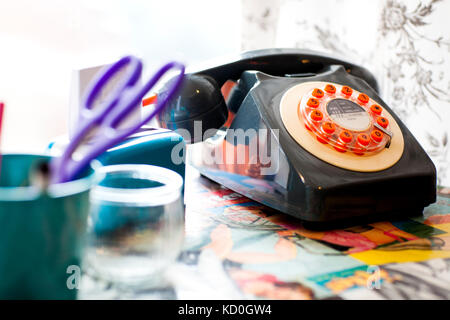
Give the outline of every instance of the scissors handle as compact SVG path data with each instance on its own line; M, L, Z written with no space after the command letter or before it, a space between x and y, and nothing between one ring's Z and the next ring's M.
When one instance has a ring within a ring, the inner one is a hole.
M136 83L141 71L141 62L136 58L127 59L125 57L107 69L92 83L91 88L86 96L83 112L81 127L53 169L55 173L53 181L58 182L69 181L78 175L91 161L110 148L137 131L163 109L178 89L184 76L185 66L177 62L171 62L161 67L149 81L142 87L137 86ZM167 72L174 68L179 70L179 74L173 79L168 89L159 97L154 110L144 118L125 129L117 129L117 125L139 106L142 99ZM98 111L92 110L93 102L103 87L109 80L111 76L131 61L131 68L124 80L118 87L114 94L110 95ZM72 156L73 152L81 143L85 136L96 124L100 127L94 141L86 153L79 161L73 161Z
M67 173L67 168L74 152L83 141L89 132L96 126L98 126L105 117L116 104L118 98L125 88L135 85L141 75L142 69L142 64L140 60L133 56L125 56L115 63L102 69L90 82L86 91L80 111L79 118L79 126L69 144L59 158L55 158L51 163L52 177L53 182L60 182L64 180ZM115 90L111 90L109 95L93 110L96 100L105 88L105 87L111 83L111 79L120 71L124 71L124 75L120 78Z

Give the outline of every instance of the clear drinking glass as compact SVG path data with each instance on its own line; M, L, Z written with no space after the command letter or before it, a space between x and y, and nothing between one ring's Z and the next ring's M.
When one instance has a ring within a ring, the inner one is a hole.
M161 281L164 268L176 259L181 249L184 233L184 209L182 197L182 190L183 180L179 174L166 168L147 165L113 165L100 168L97 173L101 175L100 181L91 191L90 197L91 205L91 211L88 225L89 239L86 259L88 270L93 271L97 277L127 286L142 286Z

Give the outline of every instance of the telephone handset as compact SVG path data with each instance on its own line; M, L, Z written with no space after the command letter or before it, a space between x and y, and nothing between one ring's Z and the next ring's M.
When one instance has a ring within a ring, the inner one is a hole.
M187 142L200 142L191 145L191 162L205 176L258 202L308 222L320 222L359 221L358 217L382 219L402 215L420 214L424 207L436 200L436 170L430 159L403 123L379 97L377 82L369 71L357 65L316 52L294 49L270 49L249 52L227 63L187 74L177 99L172 100L158 119L161 126L171 129L185 129ZM228 80L237 81L225 102L220 89ZM228 114L235 114L231 120ZM228 119L229 125L223 126Z
M210 128L219 128L227 119L229 110L236 112L253 84L246 81L239 81L233 90L227 105L224 100L220 88L229 80L238 81L246 70L256 70L273 76L298 78L299 77L309 77L327 72L330 65L342 66L350 74L365 80L371 87L378 91L378 85L372 74L367 70L351 63L340 60L324 54L308 50L288 49L265 49L246 52L237 57L221 64L186 74L184 86L178 99L161 114L158 119L163 126L170 129L187 129L191 134L191 139L198 138L189 142L199 142L198 137L193 134L193 121L202 121L204 131Z

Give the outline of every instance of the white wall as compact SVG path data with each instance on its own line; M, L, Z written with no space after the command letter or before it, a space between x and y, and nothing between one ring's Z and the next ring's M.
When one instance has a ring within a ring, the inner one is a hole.
M24 151L41 152L53 137L67 133L68 104L71 69L107 63L126 54L135 54L143 58L146 68L143 73L149 75L159 65L171 59L177 59L188 64L194 63L218 56L237 53L240 49L240 0L218 1L197 0L183 1L167 0L163 1L127 0L64 1L52 0L0 0L0 100L6 103L4 130L2 137L2 150L12 152Z

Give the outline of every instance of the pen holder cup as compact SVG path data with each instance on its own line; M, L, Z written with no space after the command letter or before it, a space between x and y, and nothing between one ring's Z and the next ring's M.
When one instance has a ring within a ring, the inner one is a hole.
M78 179L65 183L50 185L44 193L36 186L32 185L32 174L41 163L50 161L51 157L42 155L20 154L7 154L2 156L1 162L0 189L0 299L76 299L81 269L80 263L85 245L85 239L89 206L89 191L94 181L94 170L92 166L80 175Z

